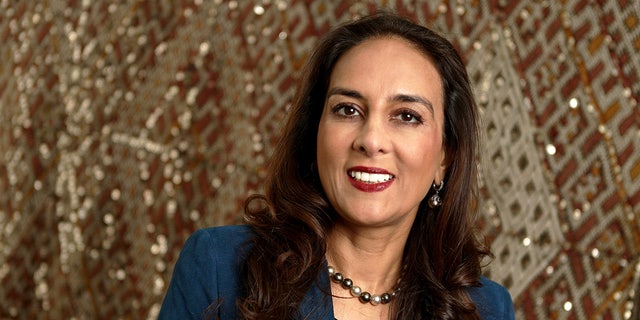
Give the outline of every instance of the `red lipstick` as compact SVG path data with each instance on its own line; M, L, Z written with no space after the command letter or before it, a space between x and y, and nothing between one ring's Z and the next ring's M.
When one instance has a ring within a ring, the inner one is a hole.
M382 191L386 189L394 182L395 178L391 173L384 169L371 167L357 166L349 169L346 174L350 183L357 189L364 192L378 192ZM391 175L391 179L382 182L370 183L358 180L351 176L351 172L360 172L372 174L386 174Z

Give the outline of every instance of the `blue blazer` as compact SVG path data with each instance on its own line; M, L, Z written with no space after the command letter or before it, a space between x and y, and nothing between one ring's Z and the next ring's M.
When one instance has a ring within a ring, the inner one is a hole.
M239 273L245 243L254 235L248 226L225 226L198 230L186 242L176 263L171 281L160 311L159 319L212 319L230 320L238 318L236 303L237 296L242 291ZM486 278L481 277L481 287L468 288L469 294L475 303L483 320L515 319L513 304L508 290ZM329 273L321 273L317 283L306 294L299 307L300 318L312 320L334 320L333 308L331 296L325 293L330 291ZM219 308L206 317L206 310L215 302L219 304Z

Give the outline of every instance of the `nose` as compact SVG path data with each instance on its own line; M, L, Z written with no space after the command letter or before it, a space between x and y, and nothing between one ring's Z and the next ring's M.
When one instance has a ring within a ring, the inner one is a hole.
M357 151L365 154L369 157L389 152L391 144L389 134L386 129L383 121L381 121L369 118L365 120L353 142L353 149Z

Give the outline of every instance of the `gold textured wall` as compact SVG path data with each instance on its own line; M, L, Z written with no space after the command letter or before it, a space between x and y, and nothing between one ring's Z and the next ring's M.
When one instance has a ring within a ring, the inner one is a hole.
M640 80L640 5L638 1L508 1L486 0L446 1L320 1L302 0L208 1L0 0L0 319L78 319L155 318L181 245L196 228L241 222L241 203L248 194L260 191L266 162L274 145L287 105L292 97L302 63L315 42L333 24L381 7L394 9L438 30L454 41L466 60L483 116L482 181L482 225L491 240L496 258L485 272L509 288L515 300L517 319L637 319L640 276Z

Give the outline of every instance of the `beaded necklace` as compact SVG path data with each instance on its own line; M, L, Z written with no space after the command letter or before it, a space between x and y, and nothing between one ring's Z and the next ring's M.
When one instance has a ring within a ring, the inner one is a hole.
M394 298L395 298L399 290L399 288L394 289L390 294L386 292L381 294L372 294L366 291L363 291L360 287L355 285L351 279L344 276L340 273L336 271L334 267L328 266L329 275L333 282L340 284L345 289L350 290L351 295L358 298L359 301L364 304L369 303L375 306L381 304L386 304L390 302ZM399 278L398 283L401 282Z

